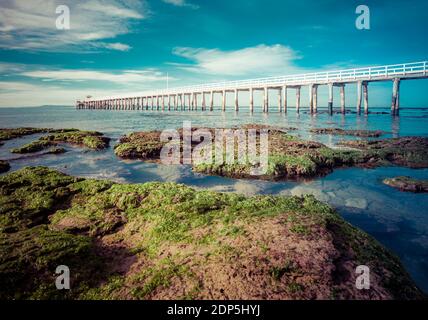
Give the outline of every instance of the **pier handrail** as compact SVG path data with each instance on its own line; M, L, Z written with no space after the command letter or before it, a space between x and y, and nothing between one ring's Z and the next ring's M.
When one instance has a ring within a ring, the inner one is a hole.
M254 88L262 88L266 87L302 85L314 83L315 84L341 82L360 80L362 81L405 76L410 76L413 74L427 74L427 61L409 63L366 67L349 69L319 72L281 76L229 81L202 84L185 86L166 89L160 89L143 92L121 95L105 97L93 97L89 100L102 100L117 99L133 97L169 95L197 92L224 91Z

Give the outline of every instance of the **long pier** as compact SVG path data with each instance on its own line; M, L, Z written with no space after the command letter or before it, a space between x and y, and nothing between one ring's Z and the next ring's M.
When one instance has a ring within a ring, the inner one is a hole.
M239 112L239 92L249 92L249 111L254 112L254 91L263 91L263 103L262 108L263 112L269 112L269 90L275 90L278 95L278 112L287 112L288 90L295 90L295 104L296 112L300 113L301 105L300 100L302 87L307 87L309 96L309 109L311 113L317 113L318 107L318 86L328 86L328 112L333 115L333 88L339 88L340 94L340 111L344 114L346 113L345 98L345 89L347 85L356 85L357 91L356 111L359 115L363 112L367 114L369 110L368 89L369 82L388 81L392 83L391 115L399 115L400 85L401 80L428 78L426 61L410 63L340 70L284 76L214 83L165 89L155 90L131 95L91 98L76 102L76 109L136 110L187 111L197 110L201 99L201 110L214 111L214 94L221 94L221 110L226 112L226 98L228 93L234 93L234 110Z

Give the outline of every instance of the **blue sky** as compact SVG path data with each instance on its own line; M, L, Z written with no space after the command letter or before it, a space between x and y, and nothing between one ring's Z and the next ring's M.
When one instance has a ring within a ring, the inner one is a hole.
M30 106L50 104L72 105L74 101L87 95L104 95L140 91L166 87L166 73L168 73L170 87L231 79L240 79L373 65L379 65L428 60L428 44L426 40L428 1L332 1L300 1L200 0L100 0L78 1L54 0L2 0L0 4L0 106ZM404 106L428 106L428 80L403 81L401 98ZM392 84L370 84L370 103L375 106L389 106ZM358 30L355 26L356 8L360 3L370 7L370 30ZM56 30L56 7L63 4L70 8L71 30ZM349 87L348 104L353 105L355 88ZM320 103L324 103L326 90L322 89Z

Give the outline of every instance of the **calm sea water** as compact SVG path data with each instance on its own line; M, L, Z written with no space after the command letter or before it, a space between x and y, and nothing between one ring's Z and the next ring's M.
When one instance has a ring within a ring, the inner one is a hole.
M122 161L114 156L112 148L101 151L91 151L65 146L70 151L62 155L50 155L11 160L12 171L26 166L45 165L73 175L134 183L150 181L170 181L186 184L196 188L205 188L225 192L237 192L249 195L259 194L297 195L310 193L335 207L346 220L369 233L400 257L404 265L415 281L424 291L428 293L428 195L401 192L382 184L382 179L399 175L405 175L428 180L428 169L417 170L398 167L383 167L375 169L366 169L354 168L337 170L330 175L307 182L274 182L241 180L195 174L186 166L166 166L138 161ZM383 137L414 136L428 136L428 108L402 108L400 117L394 118L387 114L371 114L367 116L352 114L330 116L324 113L312 116L304 112L297 116L292 109L286 115L273 112L268 114L256 113L252 115L245 111L235 112L206 112L110 111L75 110L74 108L58 106L58 107L23 108L0 108L0 127L20 127L24 126L83 129L100 131L111 137L113 146L121 135L134 131L178 128L182 126L184 121L191 121L193 126L226 127L248 123L258 123L298 128L292 134L322 142L333 147L339 140L356 138L325 135L314 135L308 132L309 128L324 127L336 127L356 129L382 130L388 133ZM7 150L36 139L38 134L6 142L0 149L0 159L12 159L18 157ZM372 109L377 112L388 112L389 109Z

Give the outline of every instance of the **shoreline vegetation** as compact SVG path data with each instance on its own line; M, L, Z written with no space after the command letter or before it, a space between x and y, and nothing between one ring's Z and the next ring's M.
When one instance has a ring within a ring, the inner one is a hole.
M152 182L141 184L122 184L106 181L78 178L44 167L27 167L0 177L0 299L422 299L426 296L417 288L397 258L370 236L346 222L334 209L311 196L291 197L261 195L249 197L232 193L220 193L209 191L197 191L187 186L173 183ZM71 271L71 290L56 290L54 269L59 265L67 265ZM366 265L370 268L371 290L358 290L355 285L356 277L355 269L359 265Z

